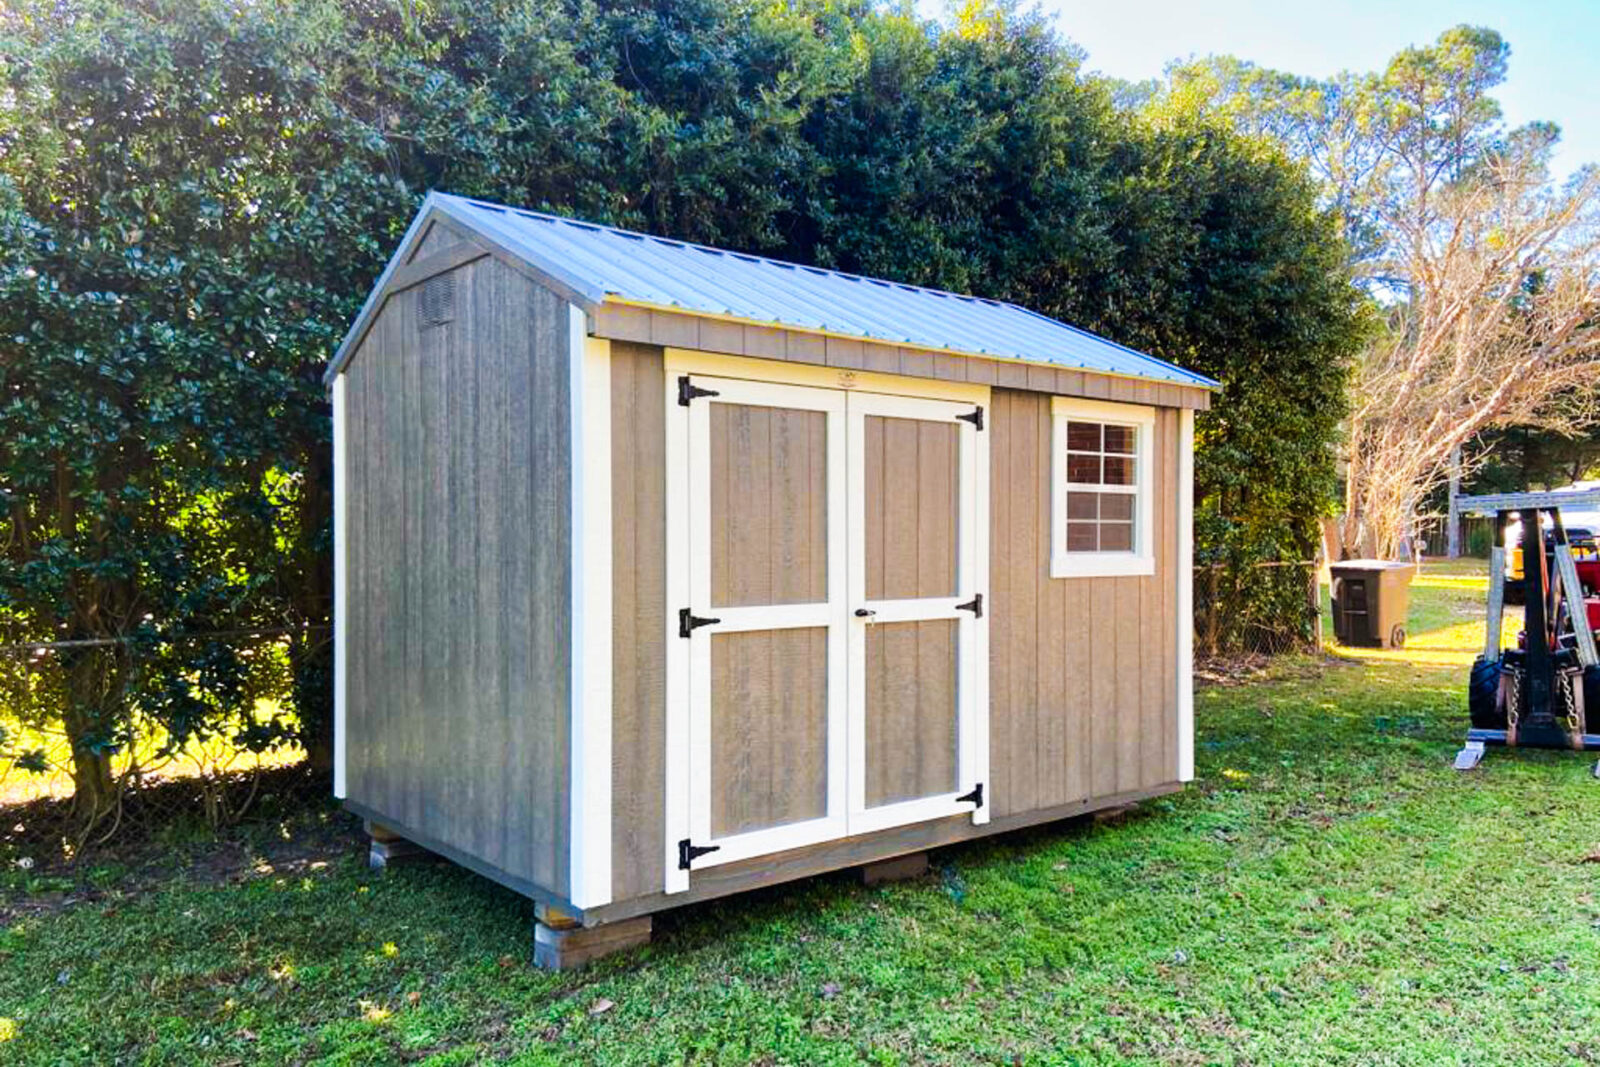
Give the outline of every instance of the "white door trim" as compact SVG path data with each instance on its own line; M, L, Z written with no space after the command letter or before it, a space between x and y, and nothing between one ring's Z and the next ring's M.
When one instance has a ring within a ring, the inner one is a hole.
M879 621L943 618L961 619L958 689L962 725L958 756L959 795L984 782L984 804L975 810L934 797L850 815L852 782L863 781L864 761L849 708L851 680L861 675L851 658L852 635L861 627L851 615L850 566L831 562L853 560L848 523L858 522L860 497L851 488L860 450L847 445L859 432L850 410L941 420L991 405L990 386L910 378L669 348L665 350L667 577L666 660L665 893L687 891L691 875L679 866L678 842L686 838L698 845L709 839L709 790L696 781L694 752L708 751L710 724L709 693L694 692L694 678L709 679L710 633L822 625L828 619L830 660L846 666L829 672L830 728L837 708L844 709L841 728L829 730L828 814L822 818L720 839L717 850L694 859L695 870L915 821L968 813L977 825L990 822L988 614L979 619L955 607L971 596L881 603ZM709 407L705 400L829 410L829 603L709 609L709 493L696 499L690 461L709 450ZM989 597L990 432L964 420L960 437L962 511L958 583L962 592L979 591ZM679 637L678 610L687 604L697 616L721 620L695 629L689 641ZM679 404L680 376L721 395Z
M716 848L694 860L696 870L842 837L846 832L846 755L847 675L843 667L846 655L846 396L837 390L693 375L693 385L716 394L695 398L687 407L678 403L678 375L668 374L670 402L676 410L677 431L684 439L678 522L687 524L678 555L668 555L668 570L685 572L684 599L668 602L671 615L687 605L695 617L718 620L695 628L687 641L674 631L669 640L688 648L676 674L668 672L668 733L687 730L686 810L679 813L681 831L668 831L672 850L668 892L680 867L676 850L681 839ZM720 607L711 605L710 411L715 403L822 411L827 418L827 600L820 603ZM711 822L711 636L721 633L822 626L828 629L827 702L826 813L823 817L720 838L713 836ZM675 417L669 411L669 438Z
M728 379L742 379L760 383L777 383L843 390L854 393L878 393L901 397L921 397L988 405L991 391L988 385L906 377L896 375L737 356L667 347L663 356L668 376L679 374L712 375Z
M852 835L948 816L970 814L975 824L988 822L988 801L975 807L959 800L987 778L988 693L987 615L958 607L981 593L987 599L988 433L960 416L971 415L972 407L965 402L854 392L849 402L849 602L851 607L849 645L850 703L849 830ZM951 597L869 601L866 595L865 524L865 420L869 415L951 424L959 428L958 475L957 592ZM957 619L957 789L944 794L869 808L866 804L866 628L883 622ZM864 617L853 614L859 608L873 613Z

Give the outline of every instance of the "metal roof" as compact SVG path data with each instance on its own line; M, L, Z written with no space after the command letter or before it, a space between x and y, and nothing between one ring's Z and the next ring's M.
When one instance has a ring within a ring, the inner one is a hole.
M595 303L616 302L971 355L1016 359L1121 376L1209 388L1219 387L1213 380L1015 305L738 253L440 193L429 194L417 221L435 209L483 234Z

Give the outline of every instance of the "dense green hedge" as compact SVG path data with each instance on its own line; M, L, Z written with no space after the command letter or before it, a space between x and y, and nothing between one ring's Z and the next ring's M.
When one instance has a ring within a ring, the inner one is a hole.
M1118 107L1115 87L1079 72L1075 53L1029 16L979 5L942 27L867 2L393 0L15 0L0 16L0 641L137 638L137 656L114 645L6 664L10 715L64 725L76 745L78 786L92 809L105 803L107 753L129 744L130 702L165 722L176 742L232 729L226 712L280 675L229 642L177 641L177 634L251 627L325 627L328 621L328 423L318 374L425 190L436 187L751 251L1016 301L1221 378L1228 389L1198 427L1201 561L1305 557L1334 482L1330 450L1360 317L1333 222L1318 210L1313 184L1276 149L1181 111ZM311 629L289 643L288 716L252 726L247 742L268 747L299 731L320 752L328 704L326 631Z

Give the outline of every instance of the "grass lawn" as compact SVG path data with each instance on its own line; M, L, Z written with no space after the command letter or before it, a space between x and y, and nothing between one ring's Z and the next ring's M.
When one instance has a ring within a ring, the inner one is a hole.
M0 1063L517 1063L1532 1064L1600 1063L1600 785L1576 753L1496 751L1470 776L1448 769L1464 728L1464 668L1481 627L1482 572L1426 573L1415 591L1408 652L1280 661L1251 684L1202 688L1198 696L1199 783L1114 825L1079 823L940 851L926 880L866 890L844 873L660 916L653 946L578 975L551 976L528 969L530 905L448 865L368 874L346 817L329 812L266 828L226 845L195 846L164 866L88 870L70 886L13 869L0 877Z

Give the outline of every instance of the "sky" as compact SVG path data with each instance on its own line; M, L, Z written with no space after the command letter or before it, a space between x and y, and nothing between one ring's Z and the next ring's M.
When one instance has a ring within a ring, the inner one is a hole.
M1087 69L1132 81L1157 77L1172 59L1228 53L1264 66L1320 78L1342 71L1380 70L1392 55L1409 45L1430 43L1444 29L1463 22L1495 28L1511 45L1508 79L1495 93L1510 124L1549 119L1562 127L1563 137L1554 164L1558 175L1600 159L1600 0L1243 0L1038 0L1040 10L1054 17L1061 33L1088 51Z

